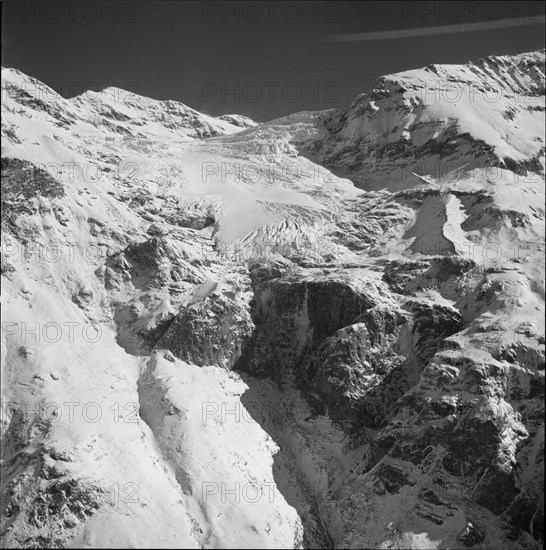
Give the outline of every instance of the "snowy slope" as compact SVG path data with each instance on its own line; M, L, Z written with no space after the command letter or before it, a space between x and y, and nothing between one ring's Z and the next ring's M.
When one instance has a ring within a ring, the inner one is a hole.
M492 57L464 65L431 65L425 68L384 76L376 81L371 91L358 96L344 112L325 112L325 125L330 130L331 138L312 148L310 152L341 174L350 170L352 179L366 189L387 188L397 190L421 183L415 173L437 182L446 181L452 186L460 180L471 179L465 175L475 169L482 172L479 179L500 179L495 168L524 173L526 167L534 172L541 168L544 151L544 51L511 56Z

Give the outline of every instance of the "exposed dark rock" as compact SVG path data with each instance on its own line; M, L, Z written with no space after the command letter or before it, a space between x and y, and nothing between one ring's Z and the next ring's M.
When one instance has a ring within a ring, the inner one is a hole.
M414 486L415 482L410 479L404 470L391 464L382 463L374 474L381 482L384 488L387 492L392 494L400 492L401 489L406 486Z
M17 225L15 220L19 214L26 213L31 214L39 211L38 198L53 199L62 198L66 194L63 185L43 169L29 162L18 159L3 157L1 161L1 202L2 228L9 228L17 234Z
M404 308L408 309L412 313L414 320L413 332L417 337L417 341L415 345L416 351L416 358L421 365L426 365L430 359L438 349L445 338L457 332L461 329L463 324L462 317L459 311L452 307L429 303L425 301L410 300L404 304Z
M324 339L332 335L338 330L353 323L358 315L378 305L387 295L389 291L373 282L368 282L336 274L322 274L319 270L315 273L311 271L301 272L295 271L276 278L264 280L253 285L255 299L252 310L252 318L256 327L253 343L240 367L256 373L266 374L278 380L285 369L296 370L305 356L315 349Z
M485 535L474 522L468 521L466 525L464 530L457 536L457 540L466 546L471 547L482 542L485 538Z
M214 291L201 300L182 308L178 314L169 322L168 327L156 345L156 349L166 349L170 351L177 357L186 361L201 365L215 365L230 369L240 360L244 347L252 334L253 326L249 312L248 302L250 294L236 296L243 289L235 287L231 290L222 290Z
M347 426L357 427L361 425L376 427L388 417L389 408L403 393L406 388L401 375L391 373L400 368L406 358L397 354L395 350L400 326L408 321L403 313L379 306L375 306L356 318L357 322L341 329L321 343L316 351L307 357L304 361L298 375L300 383L305 392L320 396L320 402L332 418Z

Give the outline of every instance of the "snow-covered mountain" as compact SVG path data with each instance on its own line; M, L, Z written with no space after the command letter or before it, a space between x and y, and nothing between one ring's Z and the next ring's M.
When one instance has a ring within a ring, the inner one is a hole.
M542 544L544 504L544 51L489 58L465 65L438 65L383 77L346 109L297 113L259 125L240 115L206 116L178 102L152 100L114 87L68 100L18 70L2 69L2 487L0 538L5 546L26 547L540 548Z
M435 65L379 78L369 93L363 93L341 114L335 113L327 121L332 137L315 145L321 152L321 161L351 175L352 180L367 189L400 190L419 183L418 175L412 173L413 166L420 175L429 175L435 180L459 179L459 171L468 172L474 168L492 167L507 168L517 173L540 169L544 148L543 135L544 51L512 56L491 57L465 65Z

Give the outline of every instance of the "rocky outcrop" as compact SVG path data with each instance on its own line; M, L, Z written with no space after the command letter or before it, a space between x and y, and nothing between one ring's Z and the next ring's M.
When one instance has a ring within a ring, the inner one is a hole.
M414 326L413 331L415 335L415 358L420 365L425 366L442 343L447 337L459 331L463 326L461 314L457 309L451 306L431 303L427 300L408 300L403 306L411 312L414 320Z
M74 536L80 526L96 514L101 507L108 504L109 496L104 483L92 475L82 476L75 467L75 459L70 449L63 452L47 445L32 449L32 438L37 436L45 438L57 419L50 414L53 408L45 403L37 404L34 411L22 411L17 403L2 403L2 420L11 419L2 439L2 495L0 511L5 544L16 547L28 544L29 538L35 539L32 533L36 530L40 533L35 542L46 549L62 546L67 536Z
M17 228L16 218L22 214L35 214L39 212L44 213L53 209L50 200L61 198L65 195L64 186L48 172L42 168L30 162L14 158L2 157L1 164L2 198L1 203L2 228L17 234L21 231Z
M199 288L189 304L185 306L168 322L163 334L156 344L156 349L166 349L182 360L201 365L215 365L230 370L237 364L252 333L253 325L250 318L249 305L251 295L247 281L222 280L218 283L208 282ZM201 295L202 290L205 294Z
M523 424L530 425L510 404L506 367L492 359L479 361L473 358L471 352L443 351L437 353L423 372L418 385L397 402L400 412L391 424L378 433L371 446L372 463L384 461L387 456L416 466L438 485L444 487L455 482L460 490L452 493L451 502L457 504L460 498L473 501L511 523L516 538L526 540L526 534L516 534L521 529L536 538L532 522L539 521L543 496L532 490L530 496L525 479L529 476L518 469L518 455L529 443L529 433ZM475 538L470 537L471 528L466 535L459 540L467 544ZM541 450L530 461L542 461ZM530 464L531 471L535 471L536 465ZM483 541L482 528L477 528Z
M364 426L375 427L382 424L389 415L389 409L396 400L401 397L407 388L401 369L405 360L404 356L398 354L398 338L400 334L400 325L409 322L402 312L377 305L356 318L355 322L337 331L331 336L323 340L316 350L306 358L300 370L299 376L301 387L319 412L327 412L330 417L351 430Z
M225 121L235 126L242 128L248 128L252 127L257 126L256 122L249 118L239 114L225 114L227 115L222 115L216 118L219 120Z
M252 318L256 328L252 343L240 366L246 370L279 379L286 370L297 370L303 359L326 338L333 335L336 331L353 323L359 315L385 301L394 303L385 285L369 276L364 271L346 272L335 269L331 271L296 269L282 275L253 283L254 301L252 309Z

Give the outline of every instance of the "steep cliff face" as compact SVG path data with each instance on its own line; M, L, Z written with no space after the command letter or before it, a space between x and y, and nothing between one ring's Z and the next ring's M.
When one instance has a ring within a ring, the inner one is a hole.
M461 66L436 66L383 77L344 110L294 114L259 126L235 114L212 119L174 102L160 102L116 89L89 93L69 101L16 70L3 70L2 249L2 542L13 547L196 547L539 548L543 542L544 380L544 52L490 58Z

